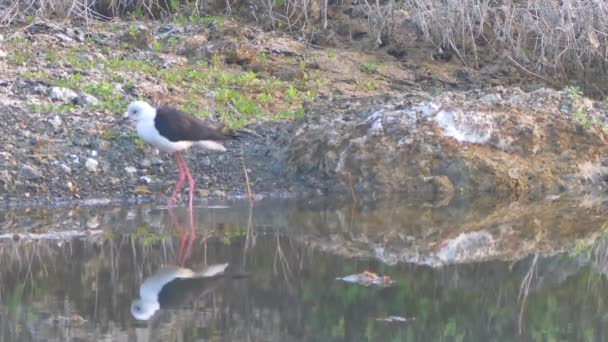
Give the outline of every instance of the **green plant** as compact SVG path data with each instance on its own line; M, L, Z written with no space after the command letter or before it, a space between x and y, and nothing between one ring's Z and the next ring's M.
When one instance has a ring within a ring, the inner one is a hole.
M605 130L608 130L607 126L601 122L598 118L591 119L585 111L582 101L582 92L578 86L570 86L565 89L571 102L571 113L574 118L582 125L586 128L593 127L600 127Z
M53 63L54 63L58 62L58 58L56 54L52 51L47 51L45 54L45 59L50 62Z
M360 70L368 74L373 74L377 72L378 70L378 66L375 62L371 61L367 61L369 62L364 63L360 66Z
M159 40L154 40L153 44L152 42L152 47L155 52L157 53L161 53L163 50L163 45L161 41Z
M356 83L357 86L365 90L366 91L370 91L375 90L376 87L374 83L371 81L364 82L357 80Z
M113 140L117 138L117 135L115 131L111 128L106 128L102 133L102 138L106 140Z
M140 138L138 136L135 130L131 130L129 136L132 142L139 148L144 148L145 144L145 142Z
M285 95L288 102L293 102L298 96L298 90L292 85L290 85L285 91Z
M264 105L270 103L272 100L273 102L274 97L270 94L263 92L258 95L258 101L262 104Z
M81 85L82 81L82 74L78 73L77 73L70 75L68 78L56 80L51 83L54 85L60 87L68 88L73 89L79 89Z
M42 71L33 71L25 70L21 75L21 77L27 80L37 80L48 81L49 77L49 76Z
M137 20L144 17L144 11L142 7L136 7L130 14L131 21L132 20Z
M19 50L14 52L14 53L10 55L9 60L10 63L16 65L22 65L26 63L29 58L29 54L24 51Z
M128 32L129 36L133 39L136 39L139 33L139 29L136 26L132 25L130 26L129 27Z

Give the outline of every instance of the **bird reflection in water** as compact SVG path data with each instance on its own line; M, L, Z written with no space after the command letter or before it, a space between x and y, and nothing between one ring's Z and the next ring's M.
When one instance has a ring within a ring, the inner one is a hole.
M163 267L144 281L140 288L139 293L140 298L133 300L131 307L131 312L134 317L139 320L149 320L160 308L174 308L178 307L182 304L193 301L195 297L199 297L216 289L222 283L218 280L228 266L228 263L207 266L198 271L187 268L176 266L171 266Z
M145 279L139 290L139 298L132 301L131 312L134 317L139 320L149 320L159 309L164 308L178 307L182 304L193 301L197 298L215 290L221 283L224 272L228 266L228 263L209 265L197 270L185 267L186 263L191 256L193 243L196 238L194 221L191 211L189 223L190 234L186 233L173 210L169 207L169 213L173 224L180 234L180 242L176 265L164 266L152 275Z

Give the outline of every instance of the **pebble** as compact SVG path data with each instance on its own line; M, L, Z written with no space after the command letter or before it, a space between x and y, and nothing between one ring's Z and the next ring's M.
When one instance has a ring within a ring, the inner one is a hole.
M152 180L151 177L147 176L141 176L140 179L141 182L145 184L147 184L151 183Z
M91 150L90 153L92 157L96 157L98 154L99 153L95 150Z
M88 158L85 163L85 167L88 168L86 169L92 172L96 172L99 164L96 160L92 158Z
M79 97L77 93L70 89L61 87L52 87L49 93L49 98L53 101L72 102L78 98Z
M142 168L147 168L151 166L152 164L152 162L151 161L147 159L144 159L140 161L139 166Z
M55 35L61 40L65 42L72 42L73 40L73 39L66 35L62 33L59 33Z
M69 160L73 163L79 163L79 157L77 155L73 154L70 154L67 156Z
M53 127L55 130L59 129L62 124L62 121L60 116L56 115L51 119L50 118L49 122Z
M91 229L95 229L96 228L100 225L100 221L98 216L94 216L90 218L89 218L86 223L87 228Z
M1 50L0 51L0 59L4 59L8 56L7 53Z
M19 173L19 177L28 180L36 180L42 178L42 173L36 168L32 166L28 165L24 165L20 170Z
M67 165L65 163L61 163L59 166L64 172L70 174L71 172L71 168Z
M131 166L127 166L126 168L125 166L125 171L130 175L134 175L137 171L137 169L135 167Z
M156 166L162 165L164 162L163 160L157 157L155 157L151 159L151 165Z

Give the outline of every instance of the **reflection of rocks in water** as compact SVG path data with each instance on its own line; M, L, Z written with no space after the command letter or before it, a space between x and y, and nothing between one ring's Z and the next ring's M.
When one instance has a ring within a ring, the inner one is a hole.
M603 216L604 200L575 199L531 201L498 202L490 197L455 197L448 206L435 206L436 202L423 202L416 198L391 197L360 204L351 204L332 199L308 201L265 200L257 202L252 212L252 233L277 233L297 240L311 247L343 256L373 258L388 264L407 262L436 266L492 260L519 260L533 253L549 254L573 248L577 240L586 240L602 229L606 221ZM60 230L89 231L84 235L100 231L109 231L154 239L171 236L176 232L170 229L171 220L166 210L152 205L137 207L82 208L69 210L67 214L61 210L50 211L10 212L3 213L8 232L38 231L43 224L38 223L29 216L41 216L46 223L45 228L52 231ZM212 209L202 206L197 209L197 220L200 230L215 236L231 235L250 224L247 201L224 201ZM95 230L88 229L89 217L95 216L97 221Z
M209 266L197 271L186 268L174 266L163 267L144 281L140 288L139 292L140 298L134 300L131 305L131 312L136 319L143 320L147 320L151 318L157 310L173 307L179 307L182 303L192 302L194 296L202 296L201 292L208 292L214 290L219 284L218 282L205 284L202 280L206 278L211 278L222 274L228 265L228 263Z
M518 260L534 253L548 255L573 248L577 240L594 236L603 229L606 219L600 214L603 210L603 205L588 207L574 200L523 202L484 204L481 208L464 206L435 208L415 206L394 206L390 203L383 202L361 211L348 208L322 211L316 214L296 210L290 216L290 225L297 228L297 239L322 250L345 256L375 258L387 264L406 262L435 266L492 260Z

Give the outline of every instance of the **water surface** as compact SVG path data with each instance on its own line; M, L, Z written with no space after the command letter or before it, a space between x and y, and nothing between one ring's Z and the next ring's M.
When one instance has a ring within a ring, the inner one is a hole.
M498 203L464 200L442 207L394 199L369 205L338 205L330 201L318 203L279 201L264 201L250 209L245 202L205 203L196 210L196 238L189 249L187 240L180 252L179 228L189 231L187 213L181 208L173 220L161 206L15 209L1 213L0 272L0 341L424 341L595 341L608 339L608 283L606 279L608 249L604 237L603 202L553 201L538 203ZM229 263L225 276L172 284L178 298L156 310L149 320L137 320L131 313L131 302L140 297L139 289L143 282L167 266L179 266L196 271L217 263ZM354 285L335 278L367 271L390 277L394 284L387 287ZM405 322L383 320L394 315Z

